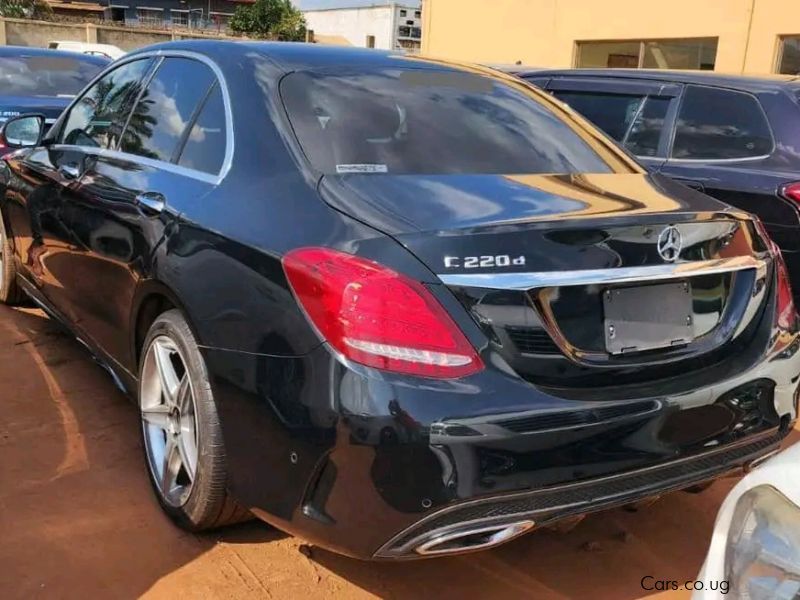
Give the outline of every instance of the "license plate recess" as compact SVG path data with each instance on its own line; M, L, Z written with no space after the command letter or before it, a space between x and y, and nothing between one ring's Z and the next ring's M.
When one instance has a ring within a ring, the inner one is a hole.
M608 288L603 293L605 341L607 352L614 355L646 351L688 344L693 340L693 318L691 285L687 280L669 283L629 287Z

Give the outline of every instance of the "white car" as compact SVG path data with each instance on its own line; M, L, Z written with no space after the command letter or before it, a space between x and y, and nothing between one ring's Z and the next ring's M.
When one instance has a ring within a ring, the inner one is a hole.
M719 511L707 557L694 588L693 600L707 600L721 598L743 598L755 600L790 600L800 597L800 442L766 461L740 481L729 494Z
M49 41L48 48L87 54L105 56L115 61L127 53L116 46L108 44L89 43L76 41Z

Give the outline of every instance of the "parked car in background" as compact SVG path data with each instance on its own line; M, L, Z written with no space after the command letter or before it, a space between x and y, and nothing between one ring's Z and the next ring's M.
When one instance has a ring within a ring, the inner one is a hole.
M12 117L27 113L40 113L45 119L46 126L52 124L74 97L79 92L106 66L111 62L108 58L34 48L6 46L0 46L0 124ZM0 147L0 156L9 149Z
M589 119L629 151L652 172L661 173L759 217L783 253L789 269L796 300L800 299L800 79L794 76L748 77L702 72L681 72L656 70L597 69L530 70L519 76L553 94Z
M22 147L1 162L2 300L12 304L29 295L91 348L140 408L144 455L154 492L167 514L188 530L201 530L255 516L327 548L361 558L399 559L450 554L495 546L540 525L697 484L744 467L777 448L796 420L800 335L782 257L753 217L644 169L587 121L518 79L492 71L376 51L302 44L186 41L137 50L116 62L75 100L43 140L36 130L40 116L17 117L1 133Z
M720 600L724 598L744 598L755 600L794 599L800 597L800 444L795 444L762 464L740 481L727 496L718 513L709 549L693 595L694 600Z
M102 56L114 60L120 58L127 53L116 46L108 44L89 43L76 41L49 41L48 48L91 55Z

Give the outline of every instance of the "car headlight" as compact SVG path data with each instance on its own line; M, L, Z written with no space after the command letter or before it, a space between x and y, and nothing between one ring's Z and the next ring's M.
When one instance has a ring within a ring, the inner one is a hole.
M738 501L733 517L725 554L725 575L734 596L755 600L790 600L800 596L800 508L771 486L763 485L749 490Z

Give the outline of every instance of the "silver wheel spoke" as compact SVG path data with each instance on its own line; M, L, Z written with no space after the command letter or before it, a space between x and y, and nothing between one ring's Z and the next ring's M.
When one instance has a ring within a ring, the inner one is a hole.
M176 406L176 401L179 388L181 383L178 377L170 358L170 350L157 341L154 344L154 355L157 369L161 384L162 393L166 404L170 406Z
M165 431L169 431L169 407L162 404L150 408L142 409L142 418L147 425L152 425Z
M181 432L177 437L177 444L181 462L191 482L193 482L195 477L195 468L197 461L197 452L194 440L194 434L193 427L189 428L181 428Z
M189 381L188 373L185 373L180 381L176 395L176 405L181 412L182 413L187 413L192 411L193 407L193 402L191 388Z
M172 494L172 489L176 486L177 478L181 464L181 459L174 436L167 434L164 454L163 467L161 475L161 489L165 496L169 498Z

